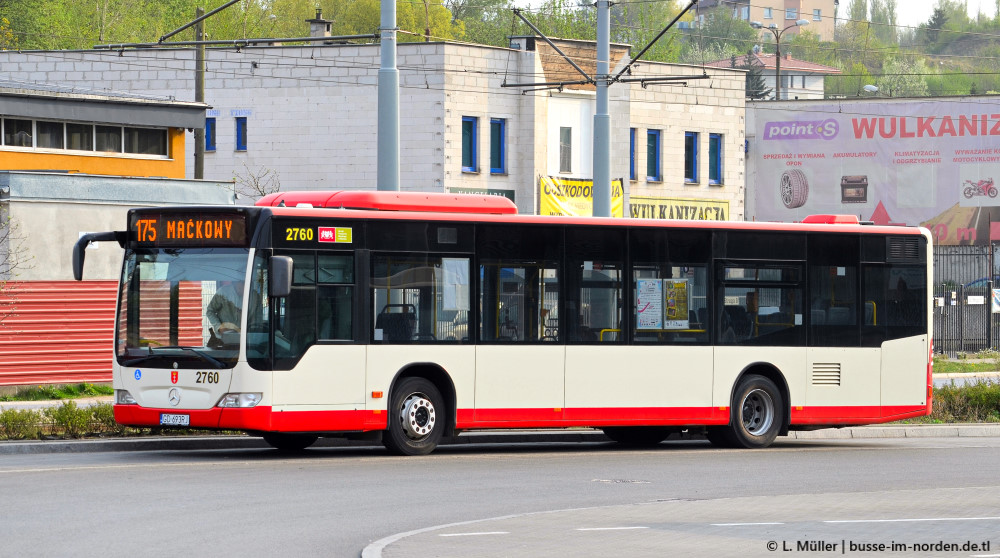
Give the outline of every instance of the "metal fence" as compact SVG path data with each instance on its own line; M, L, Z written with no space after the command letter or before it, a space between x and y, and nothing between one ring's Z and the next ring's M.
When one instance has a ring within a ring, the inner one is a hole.
M960 352L970 353L1000 347L1000 313L991 312L991 289L1000 289L1000 276L996 267L1000 260L996 246L936 246L934 257L934 293L933 331L935 351L953 356Z

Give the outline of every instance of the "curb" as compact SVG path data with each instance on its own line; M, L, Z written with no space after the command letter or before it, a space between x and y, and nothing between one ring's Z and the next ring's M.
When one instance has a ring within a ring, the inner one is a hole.
M113 452L271 449L261 438L246 436L207 436L193 435L85 440L17 441L0 442L0 455ZM898 438L974 437L1000 437L1000 423L977 423L969 424L879 426L864 426L790 432L786 438L790 440L820 440ZM555 443L592 443L611 442L600 430L561 431L557 430L494 431L492 432L469 432L456 437L443 440L440 446L455 446L475 444ZM365 440L347 440L339 438L322 438L312 448L373 447L382 448L380 444ZM700 434L684 437L690 440L703 440Z

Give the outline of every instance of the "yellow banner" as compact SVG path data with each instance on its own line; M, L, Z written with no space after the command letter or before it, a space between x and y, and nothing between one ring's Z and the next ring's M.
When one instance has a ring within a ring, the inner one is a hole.
M593 216L593 180L585 179L572 179L548 176L540 178L540 215L579 216ZM611 216L620 218L624 216L624 199L621 179L612 180Z
M729 202L725 200L692 199L676 198L660 198L634 196L630 197L630 214L632 218L662 219L705 220L725 221L729 219Z

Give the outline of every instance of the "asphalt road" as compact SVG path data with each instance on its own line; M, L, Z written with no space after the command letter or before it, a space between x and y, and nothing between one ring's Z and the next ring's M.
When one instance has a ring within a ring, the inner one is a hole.
M375 447L318 448L293 457L265 449L249 449L0 454L0 493L3 499L0 554L7 556L351 556L569 556L822 555L842 554L833 544L992 544L989 550L940 550L908 547L906 551L843 551L845 555L948 556L1000 556L1000 437L949 437L781 440L771 449L756 451L718 450L701 440L669 441L651 450L627 450L607 442L550 443L444 446L428 457L398 459ZM824 554L808 544L827 544Z

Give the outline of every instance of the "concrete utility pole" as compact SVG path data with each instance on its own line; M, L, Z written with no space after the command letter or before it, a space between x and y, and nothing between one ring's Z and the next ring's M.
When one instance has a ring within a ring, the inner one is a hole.
M396 65L396 7L395 0L381 0L380 40L381 46L381 63L378 75L377 171L377 190L399 191L400 174L399 167L399 77Z
M609 69L610 55L610 0L597 0L597 53L595 82L596 88L596 108L594 117L593 158L593 217L611 217L611 186L611 118L609 112L609 98L608 91L610 83Z
M195 102L204 103L205 99L205 48L204 44L198 44L196 51L195 98ZM194 130L194 141L195 145L194 160L194 179L204 179L205 134L205 130L203 126ZM204 27L201 19L204 14L204 8L198 7L196 13L197 23L195 27L195 35L196 41L204 41Z

